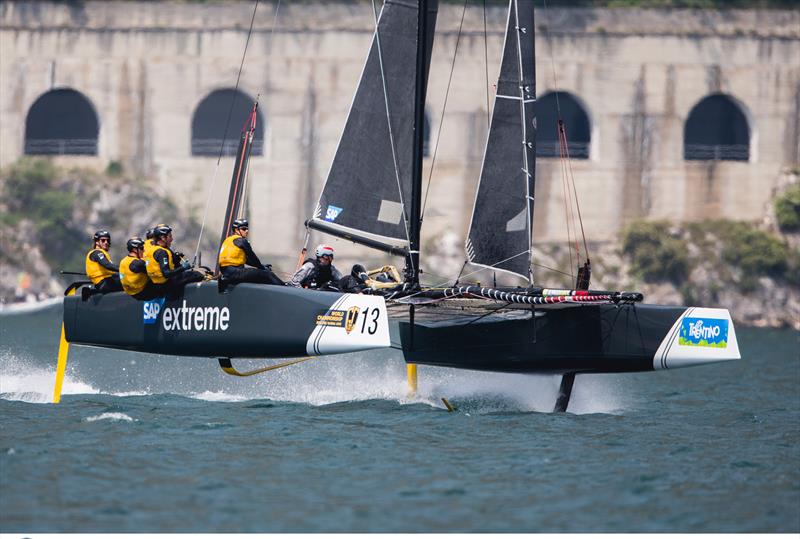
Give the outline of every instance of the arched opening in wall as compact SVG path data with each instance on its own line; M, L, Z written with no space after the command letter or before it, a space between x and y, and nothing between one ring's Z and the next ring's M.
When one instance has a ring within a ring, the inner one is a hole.
M25 128L24 151L25 155L97 155L98 146L99 124L98 118L92 103L81 93L71 89L64 88L49 91L39 97L33 104L27 114Z
M560 157L560 149L558 128L559 108L560 115L564 122L569 156L576 159L588 159L590 154L591 127L587 113L576 97L566 92L558 91L547 93L537 99L535 108L537 129L536 140L536 153L538 157Z
M684 126L684 160L704 160L749 161L749 149L750 131L747 119L740 105L732 98L723 94L713 94L704 98L693 107Z
M235 156L237 151L241 132L250 116L254 101L250 96L237 90L229 89L221 89L212 92L201 101L195 110L192 120L191 152L193 156L205 156L218 157L222 148L222 155L229 156ZM251 155L258 156L263 155L264 130L264 119L259 109L256 125ZM230 121L226 132L226 125L230 113Z

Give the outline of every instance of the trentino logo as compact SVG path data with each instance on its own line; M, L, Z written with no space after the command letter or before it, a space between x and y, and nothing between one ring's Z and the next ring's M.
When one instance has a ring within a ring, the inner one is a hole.
M165 302L165 298L159 298L143 302L143 324L155 324L159 314Z
M331 205L328 206L326 213L325 220L333 222L343 210L342 208Z
M700 318L687 318L682 319L678 344L685 346L696 346L718 348L726 348L728 337L728 320L724 319Z

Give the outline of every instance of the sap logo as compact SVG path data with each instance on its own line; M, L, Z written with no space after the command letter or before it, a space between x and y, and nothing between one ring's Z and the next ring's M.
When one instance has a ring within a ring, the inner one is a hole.
M162 319L162 326L164 330L205 331L212 330L220 331L225 331L229 328L230 315L230 311L228 307L187 307L187 303L184 299L181 307L173 308L167 307L164 311Z
M143 324L154 324L156 321L165 301L165 297L143 302Z
M728 326L728 320L722 319L696 318L683 318L679 338L679 345L723 348L727 348Z
M342 211L342 208L331 205L329 205L326 212L325 221L334 221Z

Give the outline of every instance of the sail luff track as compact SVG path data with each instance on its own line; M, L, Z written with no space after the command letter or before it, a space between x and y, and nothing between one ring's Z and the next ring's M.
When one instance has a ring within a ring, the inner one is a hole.
M466 247L468 259L471 263L515 274L527 280L531 280L531 231L533 219L533 201L535 166L535 90L533 3L510 0L505 38L494 108L483 161Z

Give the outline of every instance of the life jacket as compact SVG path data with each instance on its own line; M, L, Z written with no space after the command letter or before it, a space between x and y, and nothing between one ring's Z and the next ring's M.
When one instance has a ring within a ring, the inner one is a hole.
M234 244L234 241L243 237L237 234L234 234L225 239L221 247L218 260L220 267L224 267L235 266L239 267L244 266L246 259L246 255L244 250Z
M312 270L300 283L303 288L319 288L332 280L332 264L322 266L318 260L309 258L304 261L304 264L311 262L314 267Z
M109 262L111 262L109 254L106 250L99 248L94 248L87 253L85 263L85 272L93 284L97 284L109 277L114 275L115 272L104 267L98 263L90 259L90 256L96 251L102 252L106 257Z
M143 291L147 284L148 280L148 276L147 272L137 273L132 271L130 266L135 260L139 260L137 257L127 256L120 261L120 270L119 274L121 283L124 290L128 295L134 295ZM143 262L147 265L147 260Z
M167 278L163 274L160 265L153 255L160 250L164 250L168 256L168 268L171 270L175 268L173 253L170 249L163 247L159 245L155 245L146 259L147 265L147 272L148 276L153 283L160 284L167 282Z
M143 248L143 254L142 258L146 260L151 256L153 251L154 251L156 246L152 239L147 239L149 240L145 240Z

